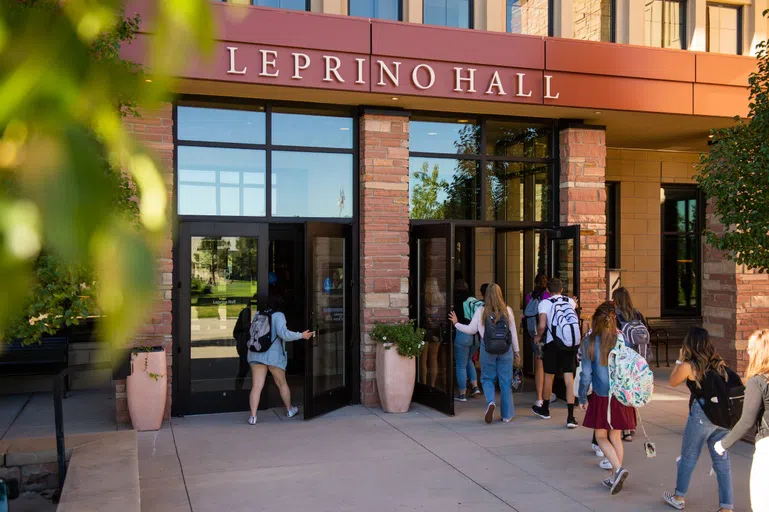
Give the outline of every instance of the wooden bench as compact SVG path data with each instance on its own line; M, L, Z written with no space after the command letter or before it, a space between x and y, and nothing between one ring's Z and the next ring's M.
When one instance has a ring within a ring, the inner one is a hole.
M68 337L45 337L38 343L33 343L25 346L19 339L4 345L0 351L0 376L41 375L56 375L68 367Z
M702 323L701 318L679 318L671 317L661 318L647 318L651 339L652 346L655 350L656 364L658 368L660 365L660 359L659 354L661 345L665 346L665 358L666 366L670 367L669 358L669 351L671 344L678 346L682 344L691 327L701 327Z

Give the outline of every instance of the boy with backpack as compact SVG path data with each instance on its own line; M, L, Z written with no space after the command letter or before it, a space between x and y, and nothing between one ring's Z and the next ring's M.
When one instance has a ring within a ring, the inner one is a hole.
M551 298L547 288L547 277L544 273L540 273L535 276L534 288L524 299L524 309L522 321L524 327L523 331L531 344L533 353L535 357L534 365L536 396L535 406L542 407L543 403L544 373L542 358L541 346L533 341L537 334L537 330L539 317L539 305L542 301ZM554 394L551 394L549 402L553 403L556 398Z
M538 344L543 341L542 353L545 378L543 393L542 397L550 397L552 390L555 374L562 372L566 386L566 395L568 411L567 428L572 429L579 425L574 417L574 395L573 391L577 352L581 339L579 320L576 311L577 304L574 300L562 295L563 287L561 279L553 278L548 281L547 288L552 297L539 303L539 318L537 334L534 339L534 343ZM550 419L549 405L551 400L543 400L541 407L534 403L532 410L538 416L544 419Z

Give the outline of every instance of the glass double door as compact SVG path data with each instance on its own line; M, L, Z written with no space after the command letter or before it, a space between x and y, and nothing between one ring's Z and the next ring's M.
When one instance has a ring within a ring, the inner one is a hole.
M175 414L187 414L244 411L248 409L251 378L247 346L250 324L257 311L265 309L269 295L280 295L289 330L297 331L314 330L315 338L285 343L287 381L291 390L293 404L302 404L305 419L351 403L352 265L351 226L331 223L259 224L192 222L180 225L177 342L177 373L173 401ZM260 400L260 409L283 406L277 387L269 375Z
M456 332L447 317L450 311L460 312L467 288L470 294L482 299L479 288L486 283L496 283L501 287L506 301L516 315L516 323L520 322L525 294L532 289L536 274L542 272L551 277L557 277L564 282L566 294L579 295L579 226L571 226L555 229L514 229L489 226L471 226L446 222L411 225L411 272L410 307L411 317L418 326L426 330L426 348L418 360L414 401L434 408L448 414L454 414L454 395L458 387L456 382L453 340ZM531 366L531 350L519 324L519 342L523 351L525 368Z

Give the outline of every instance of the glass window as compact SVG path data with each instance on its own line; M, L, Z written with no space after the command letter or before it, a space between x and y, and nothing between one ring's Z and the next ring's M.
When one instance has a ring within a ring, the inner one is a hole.
M508 162L488 162L487 167L487 177L486 220L493 221L544 221L548 219L549 176L550 166L546 164L535 164Z
M409 198L410 218L415 219L459 219L474 220L480 218L480 184L478 162L470 160L459 160L447 158L433 158L411 157L409 164Z
M707 11L706 27L707 33L707 51L712 52L730 54L741 54L741 41L742 37L741 24L741 6L707 4Z
M472 4L470 0L424 0L424 24L436 25L461 28L471 28L470 23L470 15Z
M489 121L486 124L486 154L496 156L535 158L550 158L552 128L544 125L538 126L530 123Z
M409 127L410 149L411 153L436 153L470 155L478 154L480 145L480 131L478 125L468 120L460 120L463 122L429 121L412 121Z
M662 190L662 223L663 227L662 240L662 312L668 315L698 315L700 310L700 231L702 223L697 189L693 187L677 186L665 186Z
M178 170L178 214L183 215L261 216L266 215L265 176L266 178L265 151L254 150L179 146L177 150Z
M580 40L599 41L608 42L612 41L612 4L613 0L573 0L573 37Z
M645 44L648 46L666 48L685 49L685 1L669 0L646 0L644 17L645 33Z
M544 36L549 36L549 6L550 0L506 0L506 31L510 33Z
M353 148L353 118L318 115L273 112L272 117L272 144L276 145L333 148L349 149Z
M240 110L179 106L177 110L177 136L179 140L257 144L264 144L266 130L265 113L261 111Z
M282 217L297 217L348 218L352 217L353 189L353 155L346 154L276 151L272 155L272 215Z
M251 0L251 5L278 8L298 10L308 10L306 0Z
M619 238L620 218L619 195L620 187L619 183L613 182L606 182L606 189L607 200L606 205L606 213L607 225L606 229L607 243L607 269L620 269L620 236Z
M349 0L349 15L355 16L395 21L400 21L400 0Z

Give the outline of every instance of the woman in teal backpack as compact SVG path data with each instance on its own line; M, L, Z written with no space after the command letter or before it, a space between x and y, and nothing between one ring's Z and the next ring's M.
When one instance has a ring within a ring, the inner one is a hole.
M467 402L467 382L470 381L472 396L481 395L477 380L477 372L472 357L477 348L473 336L457 330L455 335L454 346L455 369L458 393L454 400L461 402ZM470 323L470 318L466 317L463 306L468 299L474 298L466 282L462 278L455 280L454 291L454 303L459 312L458 321L465 325ZM481 301L475 301L481 304Z

